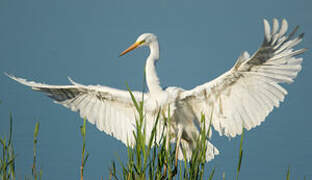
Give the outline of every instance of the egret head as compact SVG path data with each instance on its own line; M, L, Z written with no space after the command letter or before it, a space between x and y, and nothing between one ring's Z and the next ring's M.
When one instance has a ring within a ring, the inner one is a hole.
M151 43L156 42L157 42L157 38L154 34L150 33L144 33L140 35L137 39L135 43L133 44L127 49L120 54L120 56L121 56L137 48L138 47L145 46L149 46Z

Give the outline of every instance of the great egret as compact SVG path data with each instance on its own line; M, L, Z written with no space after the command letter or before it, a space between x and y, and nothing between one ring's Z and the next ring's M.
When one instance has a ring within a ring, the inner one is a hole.
M302 58L294 57L303 53L306 49L295 50L292 48L302 41L303 33L294 39L293 37L298 28L297 26L287 37L285 34L288 28L287 20L283 19L280 28L277 20L273 19L272 31L267 20L264 19L264 40L260 48L251 56L246 52L239 56L234 66L222 75L211 81L198 86L190 90L185 90L177 87L161 88L154 64L159 58L159 45L155 34L147 33L140 35L134 44L120 54L123 55L137 47L148 46L151 52L146 61L146 80L149 92L145 94L144 104L146 130L148 139L155 120L155 116L160 108L165 111L170 107L171 113L172 132L185 150L188 160L195 145L195 140L199 134L198 125L202 112L207 118L213 113L212 125L219 134L230 137L234 137L242 132L242 126L248 130L261 124L269 113L283 101L287 91L278 83L291 83L301 69ZM72 85L61 86L57 85L50 85L27 81L23 79L8 75L11 78L35 90L45 93L57 103L61 104L73 111L79 111L82 118L86 117L90 123L96 124L97 128L116 138L126 144L134 145L134 138L132 133L135 129L136 112L130 96L128 92L104 86L96 86L79 84L69 79ZM219 154L218 150L207 140L207 145L206 161L213 159L215 155ZM133 92L134 96L138 101L142 100L141 92ZM179 159L183 159L182 151L180 147L178 154Z

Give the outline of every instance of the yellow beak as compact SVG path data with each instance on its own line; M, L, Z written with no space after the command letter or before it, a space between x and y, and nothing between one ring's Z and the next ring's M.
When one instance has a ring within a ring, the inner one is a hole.
M133 44L128 48L121 53L120 56L122 56L127 53L137 48L141 43L142 42L136 42Z

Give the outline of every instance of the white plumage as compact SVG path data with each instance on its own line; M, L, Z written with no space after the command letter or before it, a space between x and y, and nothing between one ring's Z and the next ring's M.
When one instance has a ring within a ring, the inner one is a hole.
M195 141L199 133L198 126L202 112L208 119L212 114L212 125L219 134L230 137L234 137L242 132L242 126L248 130L261 124L269 113L283 101L287 91L279 83L291 83L301 69L302 58L297 58L296 55L302 54L306 49L295 50L292 48L302 41L303 33L294 39L293 37L298 27L287 36L285 34L288 28L287 20L282 20L280 28L277 20L273 19L272 31L267 20L264 20L264 40L262 46L250 57L246 51L238 58L236 64L228 71L214 80L198 86L191 90L185 90L175 87L170 87L164 90L160 86L155 67L155 61L159 59L159 49L157 37L150 33L145 33L140 36L135 43L122 53L121 56L138 47L146 45L150 47L150 53L146 63L146 79L149 92L144 95L145 124L148 139L160 107L167 115L166 111L170 105L172 128L172 133L182 135L176 139L181 138L181 146L186 150L188 159L192 153L192 149L196 146ZM7 76L35 90L43 92L60 104L74 111L79 111L82 118L87 118L90 123L95 124L98 129L116 138L126 144L134 145L134 138L132 134L135 128L136 111L132 102L129 92L102 86L88 86L76 83L70 79L72 85L64 86L57 86L31 82L9 75ZM213 159L215 155L219 154L218 150L208 141L206 161ZM142 92L132 92L138 101L142 101ZM181 148L179 148L179 159L183 159ZM158 129L162 129L164 123L160 121ZM157 133L158 140L161 133Z

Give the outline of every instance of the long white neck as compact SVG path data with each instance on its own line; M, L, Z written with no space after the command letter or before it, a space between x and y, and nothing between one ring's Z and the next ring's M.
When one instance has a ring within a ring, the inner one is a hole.
M150 54L147 59L145 67L146 75L146 80L148 88L151 94L156 94L157 92L161 92L162 90L156 71L155 65L155 61L159 59L159 46L157 41L153 41L149 46L150 50Z

